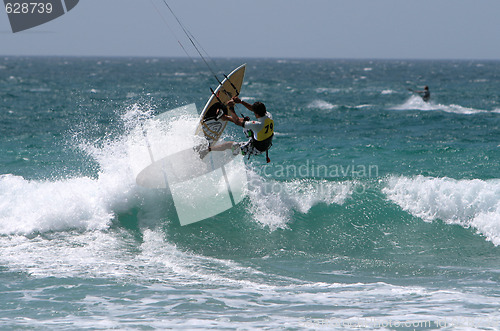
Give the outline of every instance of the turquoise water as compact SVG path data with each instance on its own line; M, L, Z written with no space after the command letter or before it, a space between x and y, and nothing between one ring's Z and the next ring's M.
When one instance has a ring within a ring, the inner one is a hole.
M215 63L226 73L242 63L248 63L242 97L249 102L263 101L274 116L277 132L268 165L262 156L247 160L248 196L237 207L205 221L181 228L169 192L136 187L129 149L136 129L163 111L194 102L201 109L217 84L203 64L181 59L73 58L30 58L9 57L0 59L0 329L81 329L348 329L499 329L500 299L500 178L498 174L500 155L500 62L474 61L387 61L219 59ZM176 144L175 133L191 130L189 120L170 123L162 132ZM419 89L428 84L433 98L427 104L407 90ZM228 127L225 139L244 139L240 129Z

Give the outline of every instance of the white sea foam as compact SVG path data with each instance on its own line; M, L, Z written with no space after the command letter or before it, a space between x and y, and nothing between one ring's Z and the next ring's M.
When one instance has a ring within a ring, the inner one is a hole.
M368 104L361 104L363 105L358 105L353 108L357 109L362 109L371 107L374 105Z
M111 233L106 231L94 230L95 231L54 233L42 236L37 236L33 238L21 235L0 236L0 249L2 253L0 260L3 265L8 265L10 270L27 273L35 277L125 277L130 274L130 255L126 248L129 243L133 241L133 237L124 232L118 233Z
M321 94L322 94L333 93L331 94L342 92L343 90L339 88L333 88L319 87L315 89L316 93Z
M170 327L193 329L203 328L214 329L234 328L236 324L240 327L257 328L345 329L350 328L376 330L408 324L412 327L429 328L435 327L490 328L498 324L498 313L494 313L497 299L490 295L457 289L443 289L414 285L394 285L383 281L371 282L317 282L270 274L253 267L253 263L237 262L183 251L165 240L165 234L160 230L144 230L141 246L125 233L110 234L97 231L47 239L40 237L30 239L23 236L0 237L1 260L12 271L29 273L31 279L39 278L42 285L21 292L20 302L38 300L55 292L48 284L53 284L59 296L53 301L76 304L87 313L84 317L70 316L72 325L91 328L97 326L120 328L132 323L145 327L155 328ZM28 319L25 324L43 327L68 324L68 319L63 317L46 320ZM322 306L322 314L310 316L310 307ZM49 282L51 277L70 279L62 285ZM232 318L240 311L245 311L245 320L235 322ZM87 286L86 279L97 279L97 285ZM68 293L80 290L83 298ZM196 316L186 317L189 311L196 311ZM482 313L477 312L477 305L484 307ZM213 319L214 309L217 309L217 319ZM111 286L104 282L111 279ZM270 306L273 313L266 313ZM99 290L100 283L106 284ZM463 316L474 316L467 319Z
M86 151L100 164L100 170L96 178L85 176L81 177L39 180L29 180L20 176L4 175L0 177L0 194L3 198L0 202L0 234L6 234L17 233L22 234L73 229L95 230L108 228L117 213L126 209L135 204L135 180L130 169L124 144L120 141L110 141L99 147L86 144Z
M113 219L111 206L114 199L120 199L120 190L115 192L114 197L106 196L111 188L100 187L99 180L85 177L54 181L35 181L27 180L19 176L5 175L0 178L0 194L3 198L0 202L0 234L7 234L15 233L26 234L37 232L64 230L73 228L90 229L105 229Z
M326 101L322 100L314 100L314 101L310 103L307 107L309 108L316 109L325 110L329 110L337 108L339 106L330 103Z
M263 177L251 170L248 171L249 181L249 195L251 202L251 212L255 221L256 221L272 230L280 228L286 228L288 223L291 219L294 211L306 213L315 205L319 203L332 204L343 204L354 192L355 183L349 181L343 182L335 182L324 180L300 179L296 179L289 181L279 181Z
M464 227L473 227L495 245L500 245L500 201L500 180L496 179L492 180L459 180L448 178L435 178L419 176L413 178L403 177L390 177L383 191L389 199L413 215L427 221L441 220L451 224L458 224Z
M424 102L419 96L413 95L415 96L410 97L406 102L401 105L390 108L393 110L411 110L434 111L442 111L450 113L462 114L467 115L482 113L491 112L493 111L471 108L453 104L447 105L436 103L432 101L428 102Z

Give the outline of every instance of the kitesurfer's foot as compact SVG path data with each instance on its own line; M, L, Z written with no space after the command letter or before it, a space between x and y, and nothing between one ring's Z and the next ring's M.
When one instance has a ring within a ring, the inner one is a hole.
M240 154L241 150L241 148L239 144L238 143L234 143L231 147L232 154L235 156Z
M209 147L208 149L203 150L199 152L200 158L203 159L207 156L210 151Z
M201 145L200 145L193 147L194 151L199 154L200 159L203 159L211 150L210 145L207 149L203 144Z
M198 152L200 157L200 159L204 159L208 154L210 151L211 153L211 148L209 147L205 149L202 149Z

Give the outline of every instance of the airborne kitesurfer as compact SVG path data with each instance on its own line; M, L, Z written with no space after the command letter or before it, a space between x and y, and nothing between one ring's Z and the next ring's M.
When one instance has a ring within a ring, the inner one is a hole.
M234 97L227 102L228 114L221 117L224 120L230 121L239 126L243 127L246 134L249 140L245 142L238 142L228 141L208 148L208 151L223 151L231 148L234 155L241 153L248 156L261 154L268 151L272 144L272 140L274 135L274 122L271 113L268 112L265 105L261 102L257 102L250 104L242 100L238 97ZM249 117L238 117L234 110L235 103L241 104L254 113L256 120L251 121ZM269 158L267 156L267 162L269 162Z

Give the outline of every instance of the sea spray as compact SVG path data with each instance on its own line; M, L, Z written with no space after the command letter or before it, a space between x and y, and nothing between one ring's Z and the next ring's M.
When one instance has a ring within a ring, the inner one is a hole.
M438 102L434 101L426 102L422 100L420 96L412 96L402 104L391 108L391 109L396 110L410 110L433 111L442 111L450 113L469 115L491 112L495 113L495 110L490 111L483 109L477 109L469 107L465 107L460 105L454 104L442 104Z
M60 231L74 229L95 230L108 228L118 212L125 211L138 204L135 180L131 168L127 145L130 135L126 130L124 135L113 138L106 136L98 140L89 141L74 133L71 141L76 147L89 156L90 160L98 164L97 173L93 176L79 176L40 180L29 180L20 176L6 175L0 176L0 193L3 197L0 203L0 233L7 234L13 233L28 234L35 232ZM137 113L137 108L133 107L123 114L124 123L130 127L137 126L143 118L130 115Z

